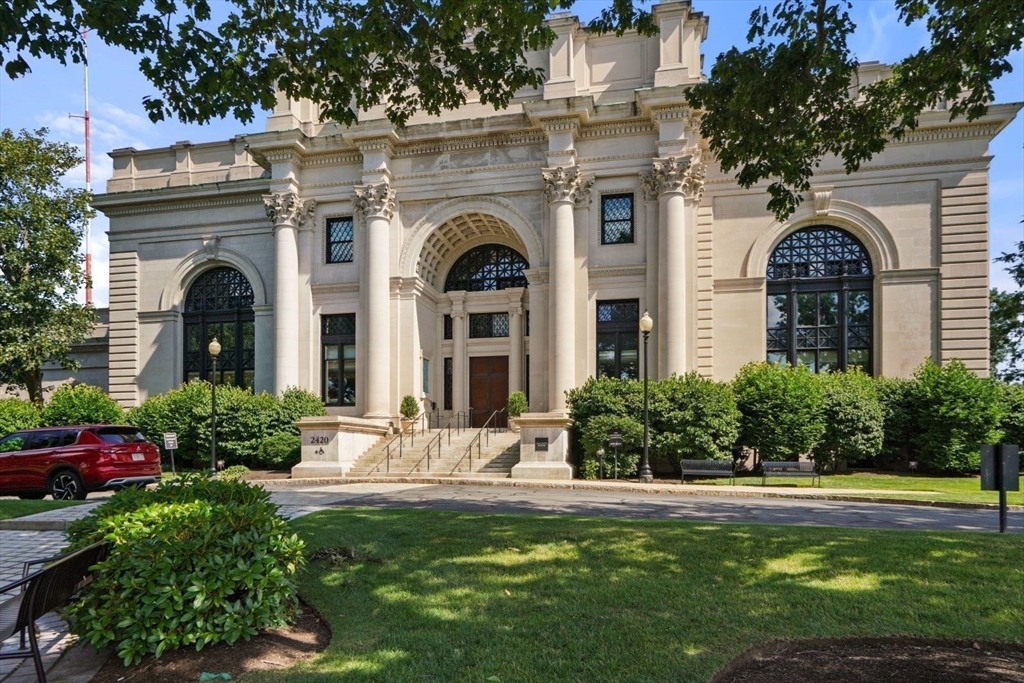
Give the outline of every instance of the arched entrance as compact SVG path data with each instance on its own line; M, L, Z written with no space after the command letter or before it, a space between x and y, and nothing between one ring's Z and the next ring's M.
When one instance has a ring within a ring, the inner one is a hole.
M190 286L185 298L183 315L184 327L184 381L199 379L212 381L212 366L207 348L209 341L216 336L222 347L217 364L217 384L229 384L252 389L255 381L255 349L254 294L249 280L235 268L221 266L203 272Z

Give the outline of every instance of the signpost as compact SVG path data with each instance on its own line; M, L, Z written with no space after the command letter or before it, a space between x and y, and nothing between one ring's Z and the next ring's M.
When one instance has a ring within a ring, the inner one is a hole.
M981 450L981 490L999 490L999 525L1001 534L1006 531L1007 523L1007 491L1020 491L1019 480L1020 461L1018 445L1010 444L997 444L995 445L982 445Z
M174 458L174 451L178 448L177 437L176 433L165 433L163 435L164 449L169 451L170 453L172 472L176 474Z
M614 431L609 434L609 438L608 442L610 447L614 449L615 453L614 458L614 477L617 481L618 455L618 449L623 446L623 441L621 433L617 431Z

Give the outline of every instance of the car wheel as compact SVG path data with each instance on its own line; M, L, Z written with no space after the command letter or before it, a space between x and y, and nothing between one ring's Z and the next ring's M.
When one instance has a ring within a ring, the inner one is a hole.
M49 491L54 500L83 500L86 496L86 492L82 481L80 477L76 472L69 470L62 470L54 475L51 479L49 485Z
M25 494L18 494L19 499L26 500L38 500L44 498L45 493L29 493Z

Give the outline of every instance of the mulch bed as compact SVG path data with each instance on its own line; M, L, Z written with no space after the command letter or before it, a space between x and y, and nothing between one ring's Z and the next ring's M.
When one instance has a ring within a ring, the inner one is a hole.
M874 683L889 681L901 683L1024 683L1024 647L1007 643L904 638L860 638L856 639L817 639L793 641L774 641L751 648L731 662L712 679L712 683Z
M302 609L295 623L289 627L261 633L248 641L240 640L232 645L222 643L206 647L197 653L192 647L164 653L158 660L149 655L137 666L126 668L114 654L92 679L90 683L184 683L198 681L203 672L230 674L234 681L242 673L250 671L285 668L323 651L329 645L331 634L329 628L311 608L302 603Z

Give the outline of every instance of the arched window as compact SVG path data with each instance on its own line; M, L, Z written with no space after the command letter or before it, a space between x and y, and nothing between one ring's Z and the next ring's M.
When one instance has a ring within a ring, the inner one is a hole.
M462 255L452 267L446 278L445 291L492 291L518 287L527 287L527 281L524 272L529 266L526 260L518 251L503 245L490 244L477 247Z
M184 364L186 381L197 379L212 380L212 363L207 348L209 341L215 336L223 348L217 360L217 383L253 388L255 365L254 295L250 283L242 273L230 267L218 267L202 273L190 287L186 297L183 316L185 325Z
M872 367L873 310L872 299L872 267L869 255L857 239L845 231L828 226L815 226L797 230L780 242L771 255L767 269L767 358L770 362L806 365L815 373L858 366L870 374Z

